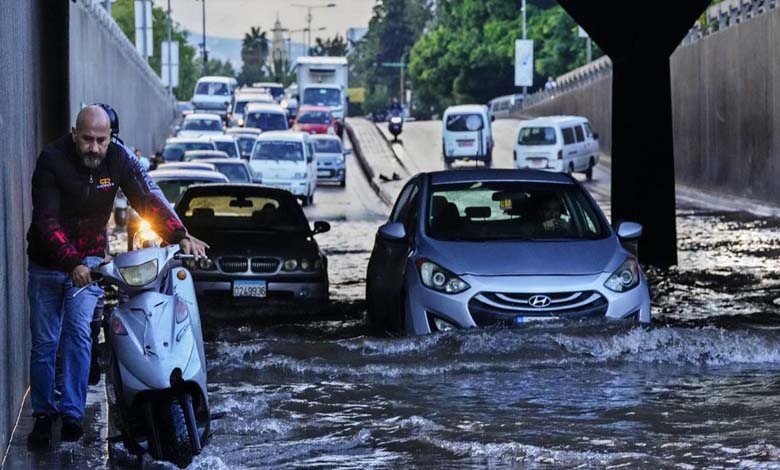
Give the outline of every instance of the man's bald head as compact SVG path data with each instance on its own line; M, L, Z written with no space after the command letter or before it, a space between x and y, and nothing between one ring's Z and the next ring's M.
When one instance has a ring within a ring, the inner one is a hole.
M104 109L96 105L91 105L82 109L79 113L77 117L75 126L72 130L72 136L79 155L86 166L92 169L97 168L106 156L111 136L111 128L110 117Z

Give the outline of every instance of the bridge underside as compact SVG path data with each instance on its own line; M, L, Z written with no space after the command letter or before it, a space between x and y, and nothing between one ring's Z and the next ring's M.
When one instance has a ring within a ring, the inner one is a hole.
M613 61L612 140L612 222L635 221L644 225L644 234L640 242L639 252L643 263L665 268L677 264L677 244L675 214L675 185L670 68L669 57L696 19L709 4L711 0L693 0L682 2L671 0L660 0L652 4L653 13L637 14L635 3L618 0L558 0L562 7L581 25Z

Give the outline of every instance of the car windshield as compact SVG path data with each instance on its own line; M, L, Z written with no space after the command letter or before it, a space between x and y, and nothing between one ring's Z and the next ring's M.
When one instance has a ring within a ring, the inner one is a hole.
M248 183L252 181L246 167L245 164L223 163L213 162L219 172L225 175L231 183Z
M249 128L258 128L264 131L283 130L287 130L287 121L285 117L282 113L268 112L253 112L248 114L246 121L245 126Z
M448 115L446 119L446 127L447 131L460 132L477 131L483 129L484 125L482 115L474 113L468 114L457 113Z
M233 158L238 158L239 156L237 152L236 146L235 142L229 141L218 141L214 142L217 149L226 153Z
M324 106L339 106L341 103L341 93L339 89L325 88L308 88L304 91L303 102L304 105Z
M187 130L210 131L222 131L222 124L220 120L214 119L186 119L182 125L182 129Z
M303 147L300 142L290 141L258 141L254 148L251 160L269 160L300 161L304 160Z
M221 96L229 96L230 92L228 87L225 83L217 82L200 82L197 87L195 94L198 95Z
M551 241L558 240L588 240L604 238L609 232L593 205L581 189L573 185L514 182L471 182L454 184L436 185L432 188L427 219L427 233L435 239L461 241L514 240Z
M518 144L523 145L554 145L556 142L556 136L555 129L551 127L525 127L520 129L518 140Z
M298 123L305 124L326 124L330 123L330 117L328 112L324 111L305 111L298 114Z
M342 149L340 141L336 139L313 139L314 144L315 152L320 153L342 153Z
M250 155L253 147L257 139L254 137L249 137L241 136L237 138L239 147L242 155Z
M176 204L181 197L188 188L190 186L194 184L212 182L212 180L192 179L177 179L175 180L168 180L156 181L156 182L162 191L167 200L173 204Z
M166 162L181 161L186 151L195 150L214 150L215 148L213 144L208 142L188 142L184 143L169 143L164 146L163 155Z
M189 201L182 201L181 207L177 207L177 211L183 216L185 224L212 230L217 229L266 229L274 231L310 234L310 229L300 206L292 196L285 197L245 194L237 195L216 194L212 195L193 196Z
M234 112L233 114L239 116L243 114L247 106L252 103L272 103L274 102L272 98L268 96L268 99L264 99L255 97L239 101L236 102Z

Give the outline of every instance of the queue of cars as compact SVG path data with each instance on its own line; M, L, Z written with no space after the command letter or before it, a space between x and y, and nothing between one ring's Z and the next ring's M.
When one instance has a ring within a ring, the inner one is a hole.
M378 332L422 334L492 325L517 325L537 321L595 318L649 322L651 317L648 283L634 255L621 246L642 236L642 226L625 221L614 230L590 195L570 173L583 170L589 178L598 159L598 136L583 117L553 117L523 122L517 132L515 162L516 170L473 169L416 174L402 189L387 221L377 232L366 275L366 320ZM301 207L312 203L318 181L345 185L347 154L334 128L335 118L327 106L301 105L291 131L278 104L245 100L241 127L234 127L218 135L170 138L164 152L171 160L150 173L191 233L210 245L209 260L189 263L199 296L232 305L262 306L273 300L325 302L329 297L328 261L314 237L331 229L327 221L309 223ZM492 116L486 107L474 105L448 108L442 121L442 151L448 167L457 159L477 159L490 166L493 152ZM136 248L146 242L137 215L128 229L139 234L128 238ZM188 115L203 121L202 112Z

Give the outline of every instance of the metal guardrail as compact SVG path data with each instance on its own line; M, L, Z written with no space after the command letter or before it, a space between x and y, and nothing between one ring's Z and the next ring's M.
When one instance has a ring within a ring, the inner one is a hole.
M728 0L708 8L702 19L696 22L682 41L682 46L688 46L709 35L736 25L776 8L780 8L780 0ZM541 90L527 96L523 102L513 102L509 107L509 113L528 107L553 98L557 95L585 86L612 73L612 62L607 56L602 57L560 76L556 80L556 88L549 90ZM512 95L496 98L490 102L511 99ZM498 105L503 109L507 106Z
M121 29L108 12L104 9L102 0L76 0L75 4L79 7L87 12L107 30L116 43L117 50L135 64L143 77L154 89L158 90L160 96L173 102L176 101L174 97L163 84L160 78L150 66L138 53L134 45Z

